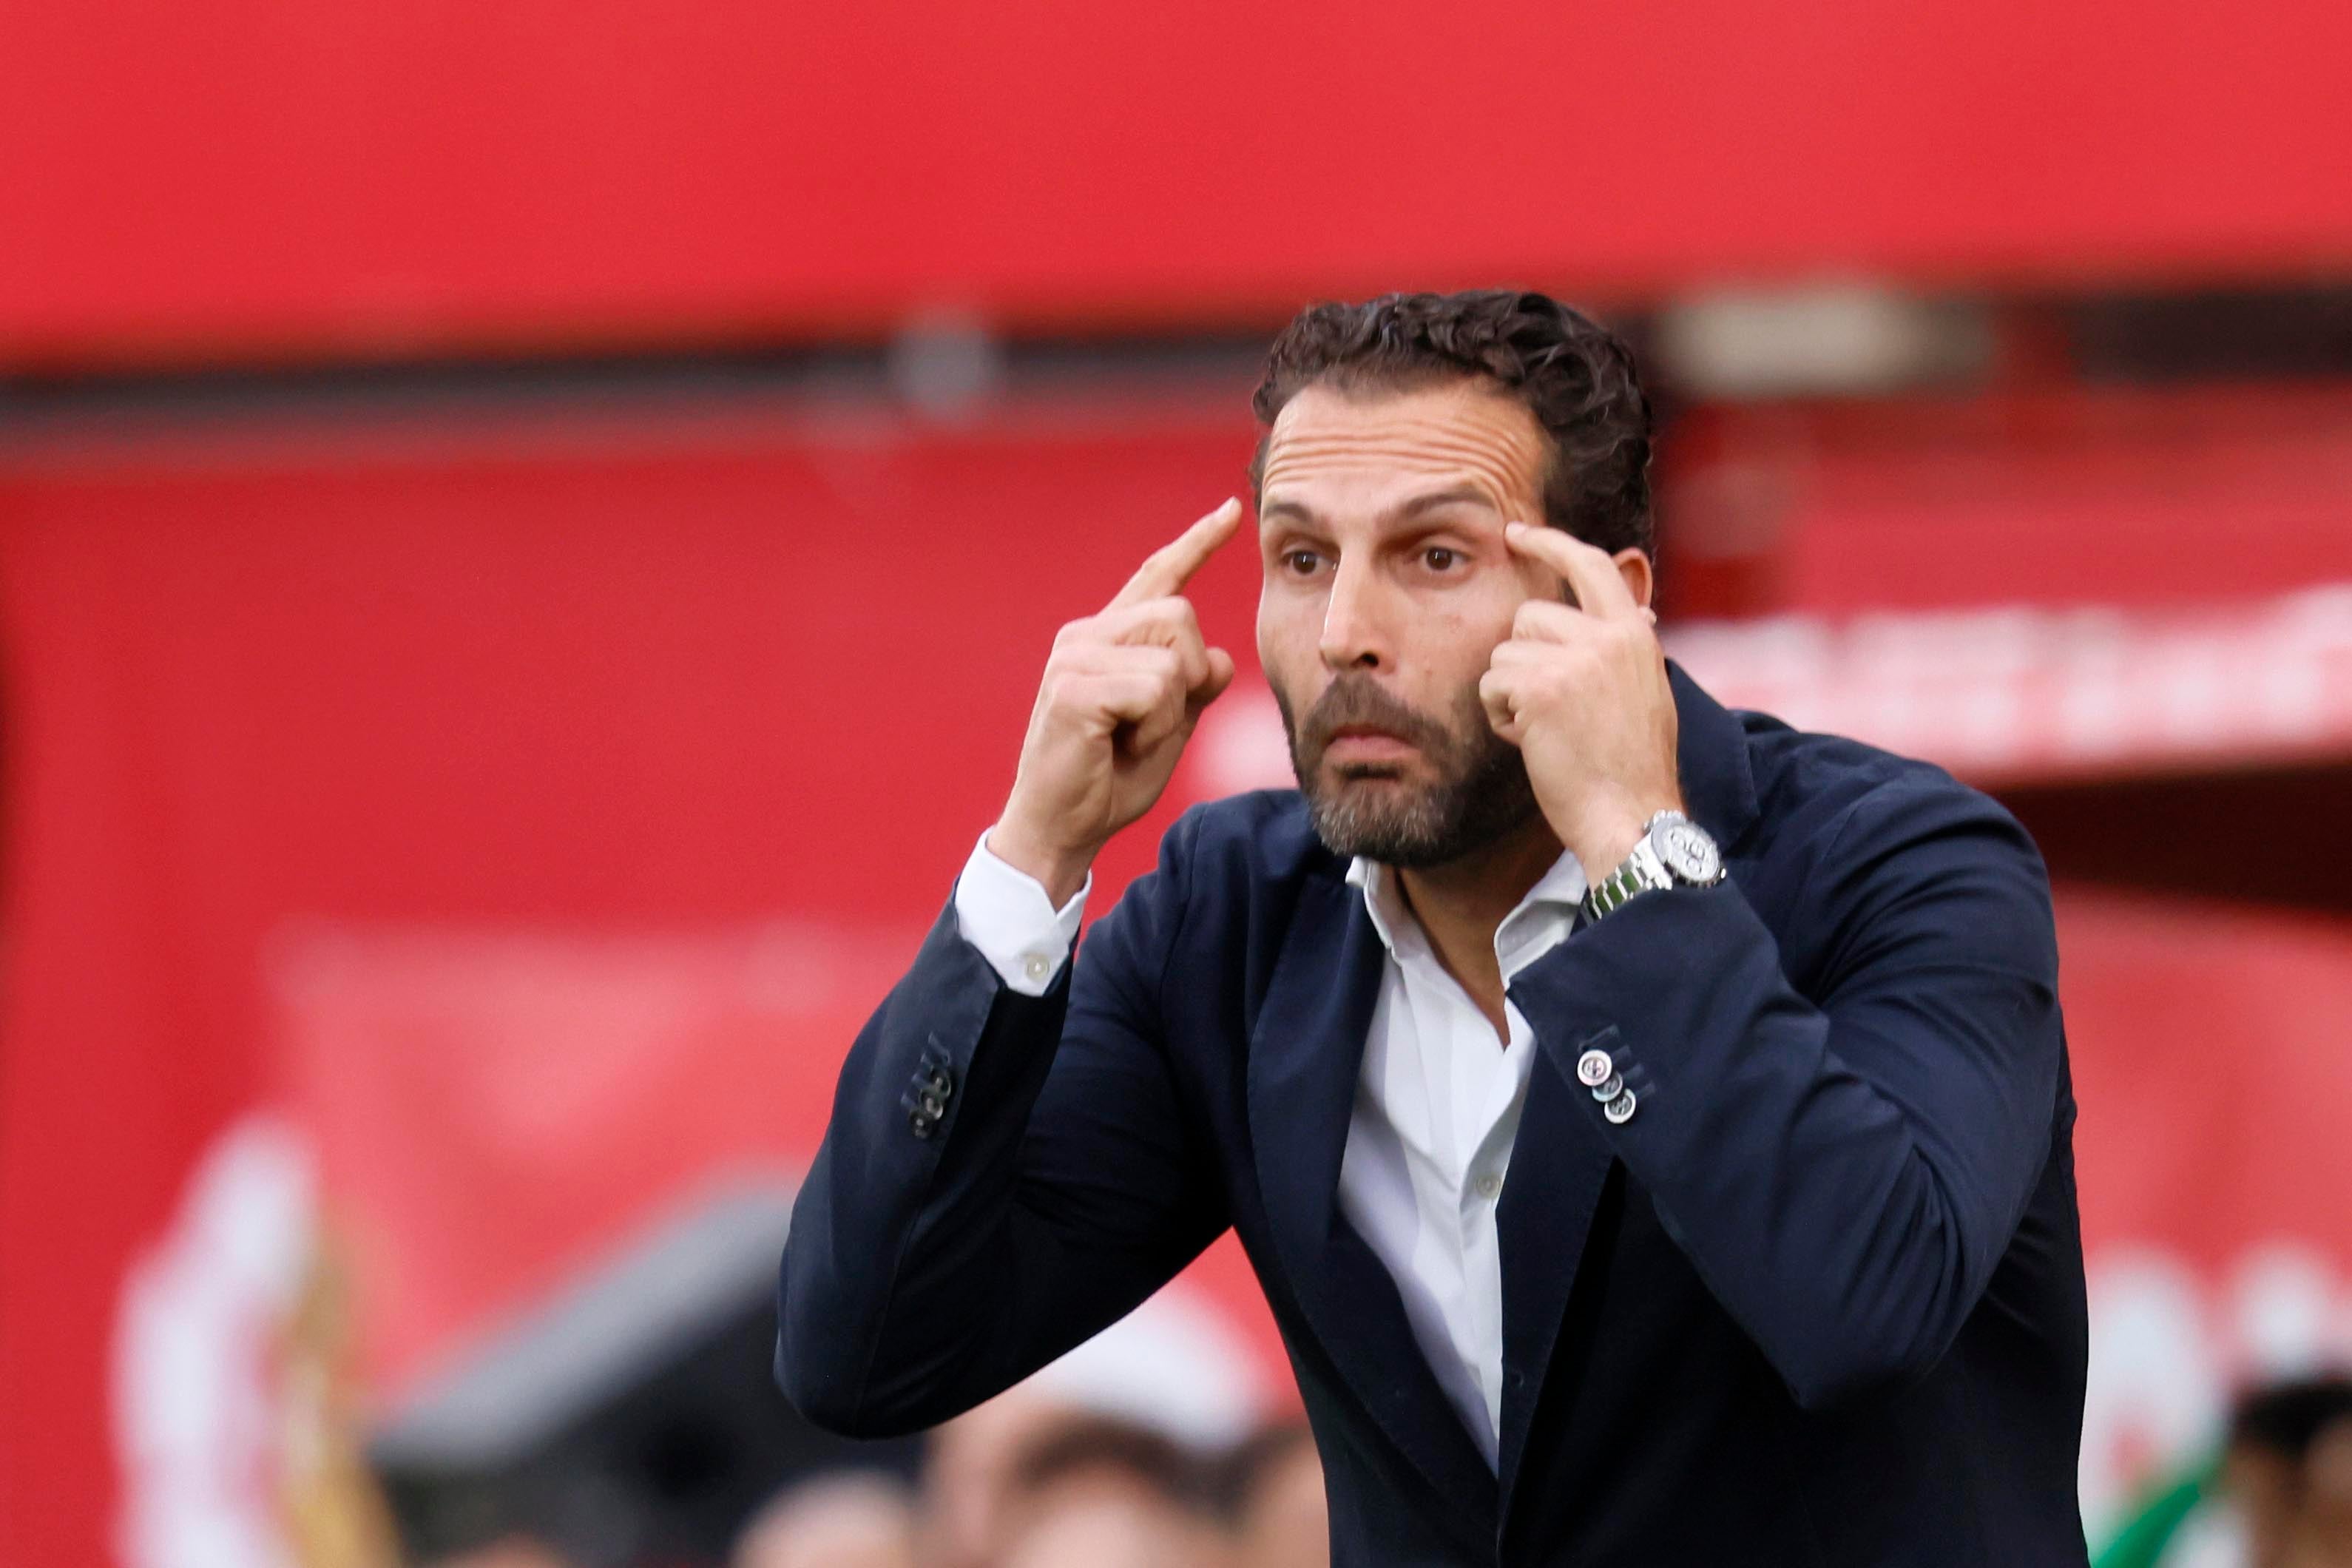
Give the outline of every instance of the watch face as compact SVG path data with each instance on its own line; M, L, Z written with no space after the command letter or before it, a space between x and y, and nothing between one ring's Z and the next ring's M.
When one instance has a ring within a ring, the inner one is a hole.
M1657 823L1652 840L1660 859L1676 877L1687 882L1705 883L1716 879L1720 868L1719 854L1712 838L1701 828L1688 820L1673 820Z

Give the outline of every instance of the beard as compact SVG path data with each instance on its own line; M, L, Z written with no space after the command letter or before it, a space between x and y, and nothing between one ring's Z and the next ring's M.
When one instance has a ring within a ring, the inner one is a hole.
M1486 848L1523 826L1539 811L1521 752L1493 731L1475 686L1460 693L1450 723L1414 710L1362 675L1344 674L1334 679L1302 719L1278 688L1275 690L1298 783L1318 837L1333 853L1412 869L1444 865ZM1427 785L1407 786L1404 764L1382 762L1341 764L1328 777L1324 755L1338 729L1349 726L1374 726L1414 745L1436 776Z

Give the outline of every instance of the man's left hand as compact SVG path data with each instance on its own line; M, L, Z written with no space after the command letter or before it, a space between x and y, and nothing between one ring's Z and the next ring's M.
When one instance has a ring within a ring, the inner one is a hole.
M1521 749L1538 805L1563 847L1576 853L1590 879L1607 877L1627 857L1657 811L1683 808L1677 773L1677 717L1653 613L1635 602L1611 555L1556 528L1511 523L1506 540L1513 553L1559 576L1573 595L1574 604L1530 599L1517 611L1511 637L1497 647L1478 690L1496 732Z

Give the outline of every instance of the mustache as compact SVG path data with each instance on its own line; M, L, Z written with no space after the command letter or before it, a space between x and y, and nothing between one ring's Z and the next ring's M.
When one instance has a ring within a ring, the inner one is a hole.
M1383 731L1433 754L1450 751L1454 738L1443 724L1413 710L1364 675L1339 676L1324 691L1299 723L1293 743L1306 755L1320 754L1341 728L1361 726Z

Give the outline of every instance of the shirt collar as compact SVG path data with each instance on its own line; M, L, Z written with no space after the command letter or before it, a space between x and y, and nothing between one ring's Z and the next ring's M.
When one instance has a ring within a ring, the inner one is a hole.
M1395 868L1360 856L1353 858L1345 878L1361 891L1374 928L1391 957L1401 960L1427 952L1426 939L1398 883ZM1582 865L1573 853L1564 849L1552 865L1498 925L1496 935L1498 953L1509 944L1515 930L1527 922L1524 918L1538 911L1573 919L1589 889Z

